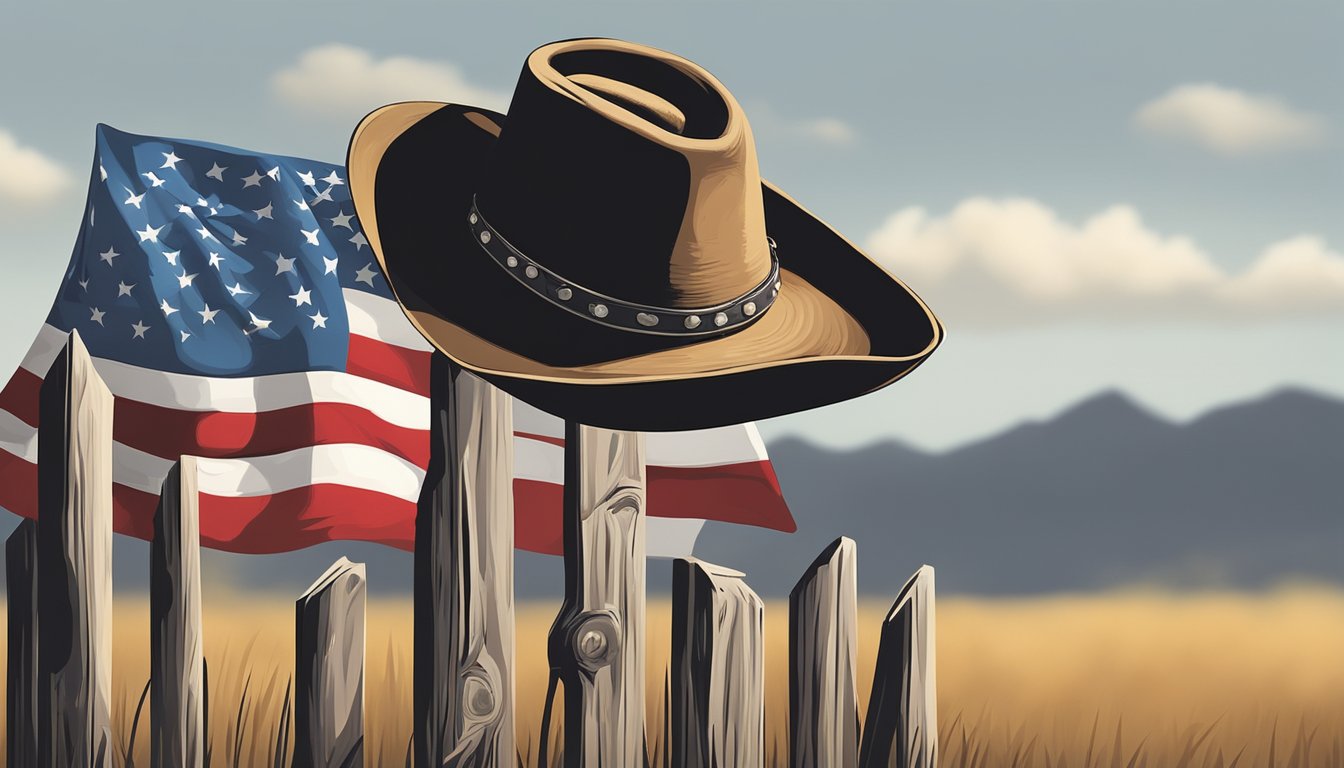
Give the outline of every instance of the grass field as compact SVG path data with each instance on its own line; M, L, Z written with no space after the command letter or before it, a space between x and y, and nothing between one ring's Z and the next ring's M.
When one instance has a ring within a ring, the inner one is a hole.
M1207 594L1184 596L1139 593L1005 600L943 599L938 606L938 674L943 766L1163 767L1208 766L1344 767L1344 593L1303 588L1260 594ZM293 604L282 597L251 595L244 598L210 597L205 622L210 688L212 765L271 766L282 705L293 663ZM369 607L366 693L366 755L370 765L403 766L410 732L410 610L406 602L375 602ZM116 603L114 687L115 729L124 752L148 669L148 609L146 601L122 598ZM534 755L546 682L545 636L556 605L527 603L519 607L518 749ZM787 603L767 605L767 751L783 766L787 728ZM661 736L663 679L669 655L668 604L651 605L648 647L649 742L657 749ZM862 605L860 658L861 696L865 699L883 604ZM147 710L140 723L134 762L148 766Z

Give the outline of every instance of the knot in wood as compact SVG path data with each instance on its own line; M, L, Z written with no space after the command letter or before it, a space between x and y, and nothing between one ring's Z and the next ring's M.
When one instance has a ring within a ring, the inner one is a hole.
M469 673L463 681L462 700L465 713L472 718L484 720L491 718L495 714L497 700L491 682L483 673Z
M615 617L608 612L597 611L582 614L577 618L569 635L569 643L571 651L579 666L589 671L595 671L611 664L615 659L620 649L620 636L619 625Z

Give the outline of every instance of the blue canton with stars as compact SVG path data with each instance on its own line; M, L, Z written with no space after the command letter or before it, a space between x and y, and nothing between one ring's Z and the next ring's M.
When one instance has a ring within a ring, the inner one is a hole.
M208 143L133 135L100 125L83 226L48 323L63 330L77 329L93 355L157 370L216 376L251 376L313 370L344 371L350 333L342 289L354 289L392 298L354 213L344 167L328 163L252 152Z

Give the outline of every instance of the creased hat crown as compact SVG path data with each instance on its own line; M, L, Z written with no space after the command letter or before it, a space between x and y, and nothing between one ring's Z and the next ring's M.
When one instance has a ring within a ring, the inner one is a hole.
M475 194L480 212L511 245L553 272L594 291L634 303L684 309L712 306L744 296L770 274L771 263L757 159L751 129L739 104L719 81L698 65L670 53L613 40L585 39L548 44L531 53L523 68L503 127Z

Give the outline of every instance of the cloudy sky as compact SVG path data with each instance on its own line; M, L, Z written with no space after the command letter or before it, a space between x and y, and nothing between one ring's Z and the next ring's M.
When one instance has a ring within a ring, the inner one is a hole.
M1291 384L1344 396L1344 57L1337 44L1344 3L1093 2L947 3L918 8L865 4L612 4L452 8L442 4L247 3L198 9L148 3L7 10L0 48L0 203L1 369L13 370L45 316L79 224L96 122L127 130L339 161L358 117L388 100L429 98L504 108L523 58L538 43L577 36L620 36L679 52L713 71L743 102L756 133L763 173L860 244L925 297L947 325L947 341L923 368L888 390L850 403L764 423L767 437L797 432L834 445L853 445L892 436L937 449L1052 413L1102 389L1122 389L1158 412L1180 419Z

